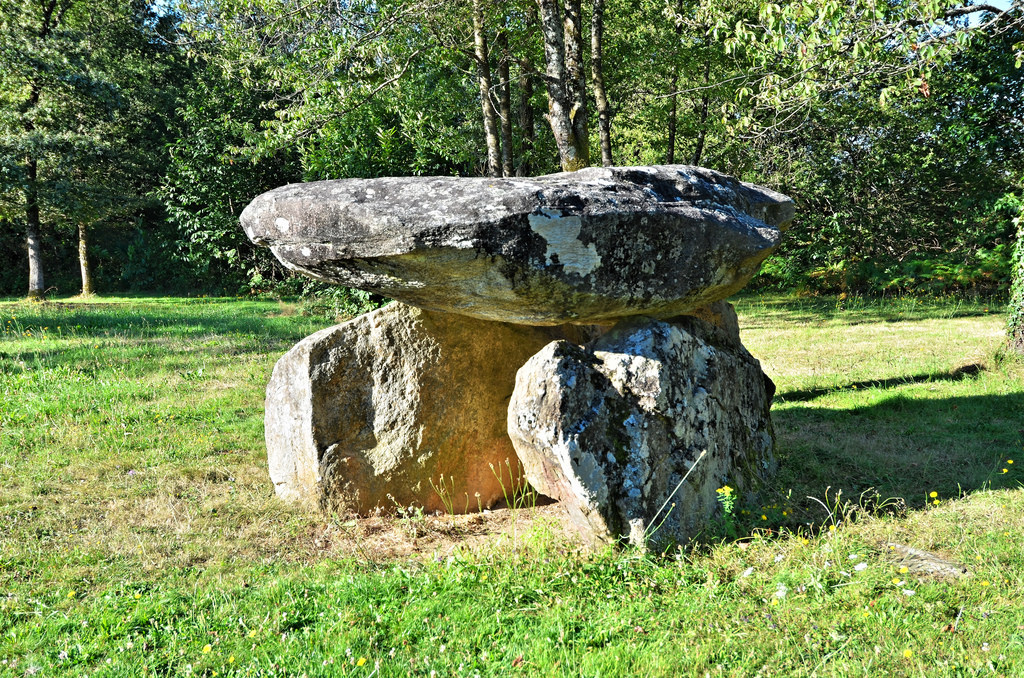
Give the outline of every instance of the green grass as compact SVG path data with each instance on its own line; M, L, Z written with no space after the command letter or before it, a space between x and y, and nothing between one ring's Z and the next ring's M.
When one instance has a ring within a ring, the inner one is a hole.
M877 301L746 296L738 302L744 341L778 385L774 413L781 472L756 504L739 507L740 541L707 540L684 554L584 553L565 540L552 508L462 518L350 519L309 513L277 502L267 478L262 440L263 390L274 362L291 344L322 326L283 303L218 299L125 299L41 304L0 303L0 676L214 676L646 675L661 676L1024 675L1024 448L1024 365L999 356L1004 310L978 302L903 299ZM920 579L900 571L885 545L890 540L933 551L968 565L971 575L954 581Z

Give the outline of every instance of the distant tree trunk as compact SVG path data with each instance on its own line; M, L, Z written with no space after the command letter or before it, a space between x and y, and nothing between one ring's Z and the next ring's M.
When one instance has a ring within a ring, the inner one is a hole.
M710 84L710 75L711 65L710 58L705 62L704 85L705 88L703 93L701 102L698 109L699 130L697 142L692 159L691 165L698 166L701 164L706 137L708 116L709 112L710 98L707 88Z
M83 297L88 296L92 296L94 292L92 275L88 260L88 233L86 224L83 222L78 224L78 250L80 267L82 284L81 293Z
M40 213L38 201L38 190L37 185L38 167L36 159L28 158L26 163L27 179L25 192L26 202L26 238L29 268L28 298L32 300L41 300L45 289L43 269L43 263L40 236Z
M585 150L586 162L590 165L589 132L589 119L587 99L586 73L583 44L581 0L565 0L563 17L564 31L565 66L568 85L569 100L572 107L570 115L573 131L578 143Z
M593 84L598 120L602 165L607 167L613 165L610 135L611 119L611 112L603 77L603 24L605 0L594 0L591 27L591 61Z
M499 96L499 111L501 134L501 151L503 175L507 177L514 175L513 159L511 93L509 65L511 58L509 51L507 35L504 30L498 34L496 41L499 52L498 72L499 76L498 92Z
M678 61L674 61L672 69L672 74L670 82L670 109L667 127L668 135L666 153L666 164L675 164L675 155L677 143L678 117L678 94L679 68ZM683 8L683 1L679 0L676 7L676 14L681 16ZM682 36L682 26L677 22L675 29L676 36Z
M667 126L668 136L666 146L666 164L675 164L675 158L678 112L678 94L676 90L678 85L678 66L674 66L672 76L670 82L670 108Z
M38 159L29 156L26 160L26 186L25 191L26 213L26 237L29 271L28 299L42 300L45 289L40 234L41 226L38 189ZM58 0L45 0L37 4L41 12L38 36L41 42L46 42L49 36L61 23L64 15L71 5L70 1L59 4ZM23 113L34 111L38 107L42 92L41 75L31 81L29 97L24 106ZM24 123L25 132L31 133L36 129L31 116L27 116Z
M497 117L491 98L491 77L487 42L484 34L483 15L480 0L473 0L473 27L475 48L474 55L476 61L487 150L488 175L494 177L502 177L501 153Z
M520 161L516 174L520 176L532 176L532 165L531 158L535 142L534 117L534 111L532 103L533 89L532 65L528 59L524 59L521 65L519 81L519 98L518 109L520 130L522 135Z
M579 0L569 0L569 11L570 17L564 25L557 0L539 0L545 59L545 77L548 95L548 119L558 149L560 162L563 171L574 171L590 165L589 150L586 135L586 109L578 100L580 85L579 80L569 76L582 74L581 45L579 41ZM567 59L566 28L571 32L575 29L575 37L569 37L569 45L574 51L574 55ZM566 61L574 61L570 71Z

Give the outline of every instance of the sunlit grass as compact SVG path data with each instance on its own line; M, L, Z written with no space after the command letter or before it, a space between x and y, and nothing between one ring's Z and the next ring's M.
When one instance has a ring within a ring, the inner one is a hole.
M421 516L414 530L391 519L317 515L278 503L267 478L262 438L263 390L276 357L323 324L276 302L218 299L126 299L54 304L0 303L0 675L444 676L455 675L971 676L1024 674L1024 500L1019 469L1024 462L1024 366L999 357L1003 309L980 302L747 297L738 302L744 341L779 387L773 411L781 466L778 482L751 503L736 502L736 539L709 538L689 552L647 556L630 551L585 554L566 542L552 506L535 511L531 527L510 532L508 511L450 521ZM952 580L920 577L893 557L889 541L924 549L968 566L970 575Z

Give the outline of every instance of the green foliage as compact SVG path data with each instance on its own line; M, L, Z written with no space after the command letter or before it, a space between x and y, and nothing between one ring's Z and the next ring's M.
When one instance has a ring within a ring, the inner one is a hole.
M1015 210L1010 197L1018 190L1013 180L1024 168L1024 127L1017 120L1015 103L1024 93L1024 72L1014 68L1008 46L1017 37L1012 33L988 40L977 40L948 66L933 72L930 96L883 105L852 92L821 102L816 117L764 149L764 163L752 177L779 185L798 200L798 220L788 233L779 258L787 261L769 263L760 284L833 292L850 291L882 293L971 291L977 293L1004 293L1009 283L1009 260Z
M302 310L304 314L321 317L334 322L346 320L381 307L390 300L369 292L311 281L306 281L303 286L302 295Z
M169 257L177 262L178 285L234 293L242 289L265 289L284 279L285 272L268 251L251 243L239 225L238 216L251 199L263 192L301 179L295 153L283 152L259 159L245 157L239 149L270 115L263 106L266 98L242 86L222 73L216 64L200 64L184 94L181 112L182 126L179 139L169 148L170 160L159 194L176 233Z
M1014 195L1014 201L1017 213L1015 220L1017 231L1011 263L1013 281L1010 297L1007 333L1010 347L1020 353L1024 353L1024 201Z
M22 286L24 217L29 188L40 192L44 253L58 264L53 280L62 291L73 288L76 268L72 243L77 223L90 224L100 286L110 289L268 290L291 276L266 251L250 244L237 224L238 214L255 194L291 181L393 175L481 174L485 157L468 3L312 1L293 8L272 0L193 0L156 12L144 2L87 4L69 0L61 28L44 39L33 32L39 5L0 0L4 35L0 56L0 288L11 293ZM605 22L605 78L614 111L612 138L616 164L695 162L786 191L798 201L799 216L780 254L767 264L756 285L776 288L892 294L908 291L1002 293L1008 288L1013 216L1000 200L1019 191L1024 131L1017 108L1024 95L1019 6L1000 18L997 31L949 14L950 3L847 7L832 3L700 2L694 5L643 0L608 13ZM534 175L558 169L554 141L544 120L543 48L532 2L482 3L494 73L500 59L510 66L513 165L528 163ZM29 157L39 163L38 181L25 183ZM500 31L508 38L509 54L496 53Z
M467 74L468 56L447 46L448 37L439 35L453 30L458 41L463 30L446 13L463 11L457 6L430 9L417 3L394 2L310 3L295 10L263 0L243 5L208 0L194 0L182 4L187 28L197 42L195 49L223 69L225 77L248 89L264 93L262 120L245 137L244 149L252 157L274 156L284 149L298 149L305 180L391 175L473 173L482 153L476 146L480 123L474 114L476 84ZM333 21L340 22L346 30L335 30Z

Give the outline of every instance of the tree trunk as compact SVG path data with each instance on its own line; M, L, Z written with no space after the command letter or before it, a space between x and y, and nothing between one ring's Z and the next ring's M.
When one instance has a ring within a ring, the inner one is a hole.
M698 116L700 127L698 135L697 144L692 158L691 165L698 166L701 164L705 143L710 100L709 90L707 88L710 83L710 68L711 70L710 58L705 62L704 85L704 89L700 106L699 105Z
M589 135L589 121L583 45L581 0L565 0L563 17L564 33L565 66L570 108L570 118L577 147L582 149L588 166L590 162Z
M502 176L501 153L497 117L491 98L491 77L488 50L483 23L483 15L481 5L481 0L473 0L473 27L475 51L474 57L476 61L487 150L487 171L489 176L496 177Z
M520 163L516 171L517 176L532 176L532 164L531 160L535 142L535 122L532 102L533 92L533 79L531 73L532 66L528 59L523 59L519 80L519 125L521 133L521 146Z
M514 175L512 145L512 127L511 94L509 64L511 59L508 46L507 34L502 30L497 37L497 46L500 54L498 63L499 83L499 112L501 132L501 154L503 175L507 177Z
M38 190L37 185L38 167L36 159L28 158L26 162L27 180L25 191L26 203L26 236L29 270L28 299L33 300L41 300L45 289L40 235L40 213L38 201Z
M78 248L82 285L81 292L81 296L85 297L92 296L94 292L92 275L89 265L87 253L88 245L88 233L86 223L79 223L78 230L79 237Z
M611 112L603 78L603 24L605 0L594 0L591 27L591 63L593 84L598 120L602 165L607 167L613 165L611 142L610 138Z
M675 157L677 141L678 121L678 91L679 73L678 56L673 54L674 58L670 83L670 109L667 130L668 134L666 154L666 164L675 164ZM683 1L679 0L676 7L676 16L681 16L683 9ZM682 26L677 22L675 28L677 39L682 35Z
M34 300L42 300L45 289L40 233L41 228L38 189L38 160L34 157L26 157L26 183L25 192L26 214L26 239L29 268L28 298ZM39 34L40 41L45 43L51 33L61 22L71 3L66 2L58 8L58 0L48 0L38 4L42 11ZM39 75L31 83L29 97L24 106L22 114L30 114L38 107L42 91ZM30 134L36 129L31 115L24 115L24 130Z
M670 100L670 108L667 129L668 135L666 147L666 164L675 164L675 156L677 129L678 109L678 94L676 91L678 84L678 66L674 66L670 86L671 95Z
M548 97L548 119L559 154L560 164L563 171L573 171L589 166L589 150L585 139L580 138L573 120L579 111L574 109L567 83L564 30L557 0L539 0L545 59L545 75Z

